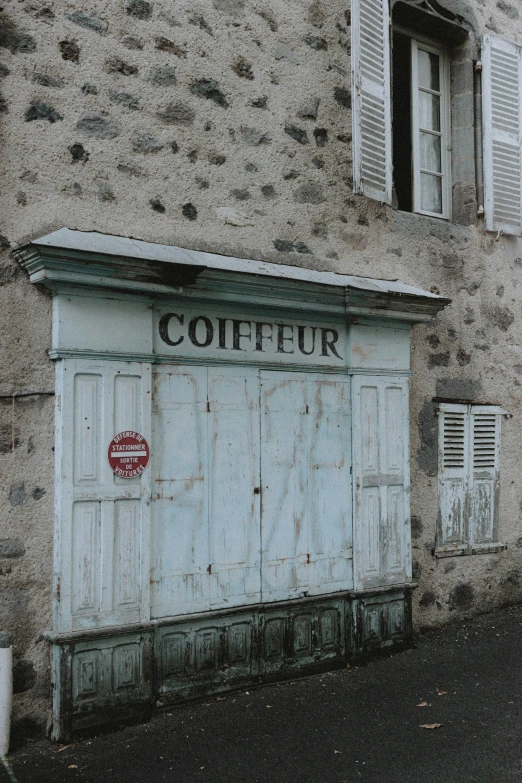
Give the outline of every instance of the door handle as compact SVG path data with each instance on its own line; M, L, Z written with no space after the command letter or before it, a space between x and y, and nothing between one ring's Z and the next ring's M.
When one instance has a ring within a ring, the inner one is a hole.
M260 494L260 487L255 487L254 490L254 494Z

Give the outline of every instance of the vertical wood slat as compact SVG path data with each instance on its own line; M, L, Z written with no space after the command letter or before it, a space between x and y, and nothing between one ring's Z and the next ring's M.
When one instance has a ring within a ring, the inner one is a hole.
M488 230L500 231L521 236L522 229L522 48L491 35L484 35L482 43L482 79L484 159L485 225Z
M439 521L438 546L465 546L469 536L468 525L469 512L468 503L470 446L468 411L468 405L441 405L439 420Z
M472 406L470 410L470 437L472 449L472 456L470 460L472 473L472 492L470 500L473 535L472 544L480 544L495 543L499 538L498 527L500 479L500 417L498 409L485 406Z
M208 409L207 421L209 449L208 454L209 523L210 604L212 609L240 603L254 603L261 601L260 524L260 492L259 465L260 438L259 415L259 374L257 370L238 367L218 368L209 367L208 372Z
M355 376L352 382L353 414L353 481L354 503L354 565L356 589L406 582L411 578L411 549L409 525L409 458L408 379L399 377Z
M207 457L208 452L207 405L208 371L206 367L176 367L165 366L155 369L153 381L153 433L154 449L152 468L154 477L152 539L152 572L151 611L153 618L193 611L210 609L210 588L207 570L210 562L208 527L208 490Z

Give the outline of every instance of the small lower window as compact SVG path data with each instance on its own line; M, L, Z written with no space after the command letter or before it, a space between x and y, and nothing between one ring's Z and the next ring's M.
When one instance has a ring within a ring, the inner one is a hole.
M442 404L439 409L439 518L436 555L440 557L462 554L472 554L499 551L505 547L499 543L498 521L500 477L499 470L501 417L504 412L496 406L453 404Z
M443 48L409 36L401 31L395 31L393 38L393 150L394 184L399 209L415 212L441 218L450 218L451 188L449 55Z

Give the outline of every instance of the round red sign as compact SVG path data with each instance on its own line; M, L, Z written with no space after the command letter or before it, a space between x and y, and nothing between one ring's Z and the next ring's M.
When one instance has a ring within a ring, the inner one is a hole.
M133 431L123 431L114 437L109 446L108 453L109 464L116 475L122 478L134 478L142 474L149 462L150 454L148 443L142 435Z

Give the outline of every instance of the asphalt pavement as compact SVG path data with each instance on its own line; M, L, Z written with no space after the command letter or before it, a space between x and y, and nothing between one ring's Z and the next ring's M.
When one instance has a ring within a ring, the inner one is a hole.
M0 783L163 783L360 783L522 783L522 607L515 607L422 635L414 649L351 668L183 705L156 715L150 722L62 747L40 739L13 750L9 757L12 778L0 764Z

